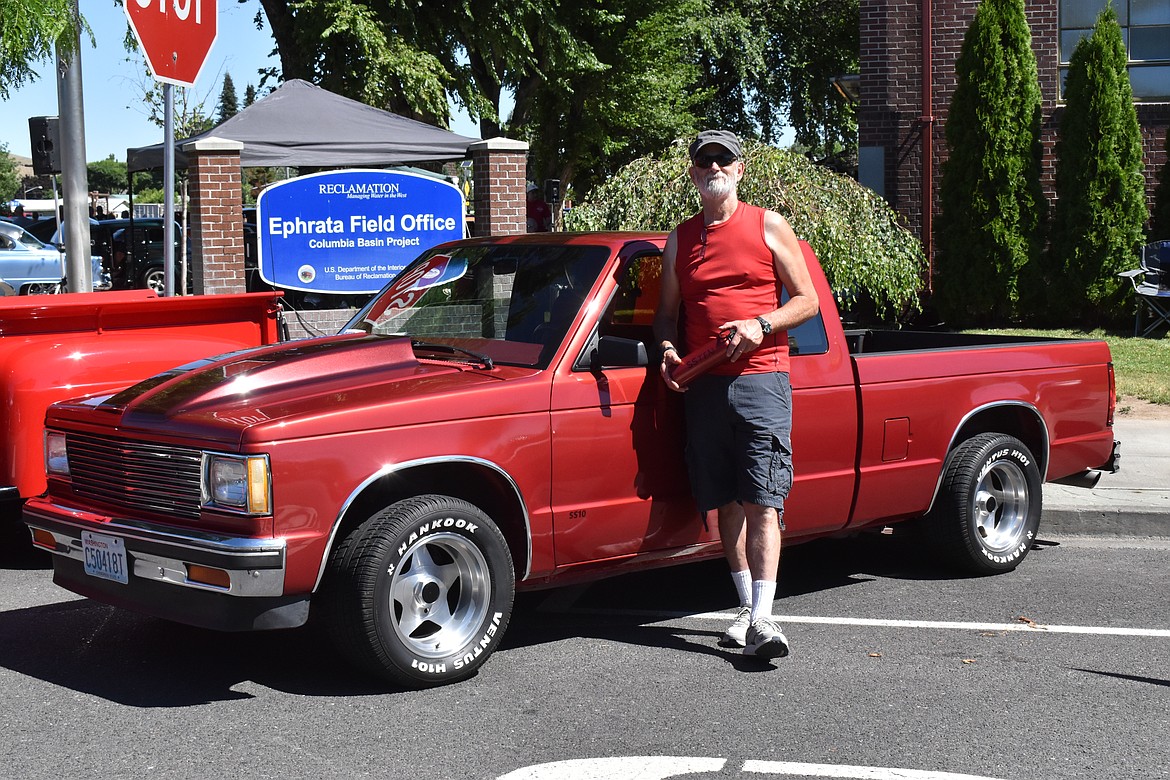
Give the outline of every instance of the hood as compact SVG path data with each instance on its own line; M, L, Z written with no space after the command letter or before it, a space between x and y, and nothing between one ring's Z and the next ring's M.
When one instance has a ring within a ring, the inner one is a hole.
M502 367L488 369L471 362L416 359L409 338L346 334L252 349L202 360L159 374L111 396L91 399L85 405L92 411L119 415L118 427L129 436L134 428L172 437L209 439L233 444L342 433L356 430L443 421L481 415L487 399L483 390L504 385L504 379L535 375L534 370ZM539 393L531 393L534 403L539 403Z

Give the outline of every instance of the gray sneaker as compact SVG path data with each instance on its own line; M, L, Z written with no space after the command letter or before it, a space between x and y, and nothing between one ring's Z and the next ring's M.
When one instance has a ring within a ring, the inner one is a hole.
M741 606L738 610L734 619L721 638L719 644L726 647L744 647L746 642L746 636L750 622L751 608L747 606Z
M746 632L744 654L766 659L783 658L789 654L789 645L787 639L773 618L762 618L753 622Z

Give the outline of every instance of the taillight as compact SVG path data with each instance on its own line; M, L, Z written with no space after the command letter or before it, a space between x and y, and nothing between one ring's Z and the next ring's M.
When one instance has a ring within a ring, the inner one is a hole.
M1108 386L1109 394L1106 427L1112 428L1114 423L1114 417L1117 399L1115 374L1112 362L1107 364L1108 374Z

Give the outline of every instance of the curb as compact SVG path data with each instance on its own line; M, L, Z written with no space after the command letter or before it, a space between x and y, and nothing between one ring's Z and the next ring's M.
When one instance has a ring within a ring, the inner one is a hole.
M1063 508L1044 509L1040 524L1040 534L1091 536L1116 537L1149 537L1170 538L1170 521L1165 511L1143 508L1128 507L1075 509Z

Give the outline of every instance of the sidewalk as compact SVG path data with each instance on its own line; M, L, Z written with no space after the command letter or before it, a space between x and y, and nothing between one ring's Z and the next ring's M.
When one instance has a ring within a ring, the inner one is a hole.
M1170 420L1149 420L1119 418L1115 421L1114 434L1121 442L1120 471L1115 474L1104 473L1096 486L1091 490L1049 483L1044 485L1040 534L1076 534L1106 536L1147 536L1170 537Z

